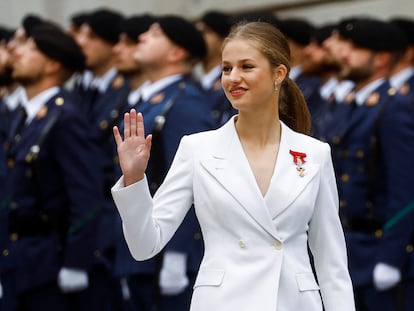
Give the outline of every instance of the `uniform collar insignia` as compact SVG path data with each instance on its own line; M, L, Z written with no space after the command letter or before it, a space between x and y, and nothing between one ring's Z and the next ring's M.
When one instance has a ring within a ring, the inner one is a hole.
M48 107L47 106L43 106L36 115L35 119L36 118L38 120L43 118L47 115L48 111Z
M121 76L119 75L115 77L112 83L112 88L114 89L118 89L122 87L124 83L124 78Z
M410 85L407 83L404 84L399 88L398 93L402 95L407 95L410 91Z
M349 93L345 96L345 97L343 101L345 105L346 104L350 104L354 101L355 97L355 92L353 91Z
M158 93L153 96L152 95L151 101L150 99L151 104L158 104L163 101L165 96L164 93Z
M364 103L368 106L374 106L378 104L380 98L380 94L377 92L373 92L375 93L370 94Z

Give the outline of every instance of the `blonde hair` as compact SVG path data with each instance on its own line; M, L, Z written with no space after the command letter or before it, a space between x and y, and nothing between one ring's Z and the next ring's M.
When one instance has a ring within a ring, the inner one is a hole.
M265 22L242 22L234 25L229 34L224 41L223 48L230 41L234 39L240 39L247 40L253 43L257 48L269 61L271 68L275 68L282 64L287 68L287 73L286 77L280 86L279 109L279 113L280 119L284 122L291 128L299 132L306 134L310 134L311 118L307 105L302 93L294 81L289 78L290 66L290 50L288 42L284 35L272 24Z

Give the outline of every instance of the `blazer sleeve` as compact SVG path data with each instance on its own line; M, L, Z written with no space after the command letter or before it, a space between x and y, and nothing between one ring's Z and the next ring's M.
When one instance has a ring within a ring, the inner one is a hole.
M309 225L309 245L313 256L316 273L319 284L324 305L326 311L351 310L355 310L352 284L348 270L346 246L341 223L339 218L338 209L339 205L338 196L330 149L329 145L324 144L325 148L322 149L323 159L321 165L320 185L315 205L314 213L311 221Z
M124 235L130 251L133 257L137 260L145 260L154 256L159 253L172 237L182 222L193 202L192 173L193 170L191 149L185 135L181 141L171 166L163 183L152 198L148 187L148 183L146 178L125 188L122 176L111 190L112 195L122 220Z

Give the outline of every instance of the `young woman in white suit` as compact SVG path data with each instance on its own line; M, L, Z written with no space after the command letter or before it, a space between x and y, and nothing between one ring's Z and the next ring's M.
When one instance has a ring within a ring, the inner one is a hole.
M347 267L347 256L343 233L338 214L338 197L329 146L306 135L309 131L309 114L300 91L289 78L289 46L283 35L269 23L253 22L236 26L224 43L222 53L222 85L226 95L239 113L219 129L186 136L182 139L173 163L163 184L152 198L148 189L145 173L151 146L151 135L145 136L142 115L132 110L124 116L125 126L123 139L115 126L114 131L123 175L113 188L112 193L123 222L124 234L132 255L138 260L144 260L157 254L168 242L193 204L203 233L205 252L194 287L190 311L298 311L355 311L352 286ZM308 249L314 257L311 261Z

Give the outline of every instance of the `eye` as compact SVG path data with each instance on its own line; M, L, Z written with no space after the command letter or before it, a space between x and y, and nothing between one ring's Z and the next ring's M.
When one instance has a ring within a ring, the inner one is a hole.
M223 66L222 69L222 73L229 73L230 72L232 68L229 66Z
M242 68L246 70L252 69L255 67L253 65L247 64L243 64Z

